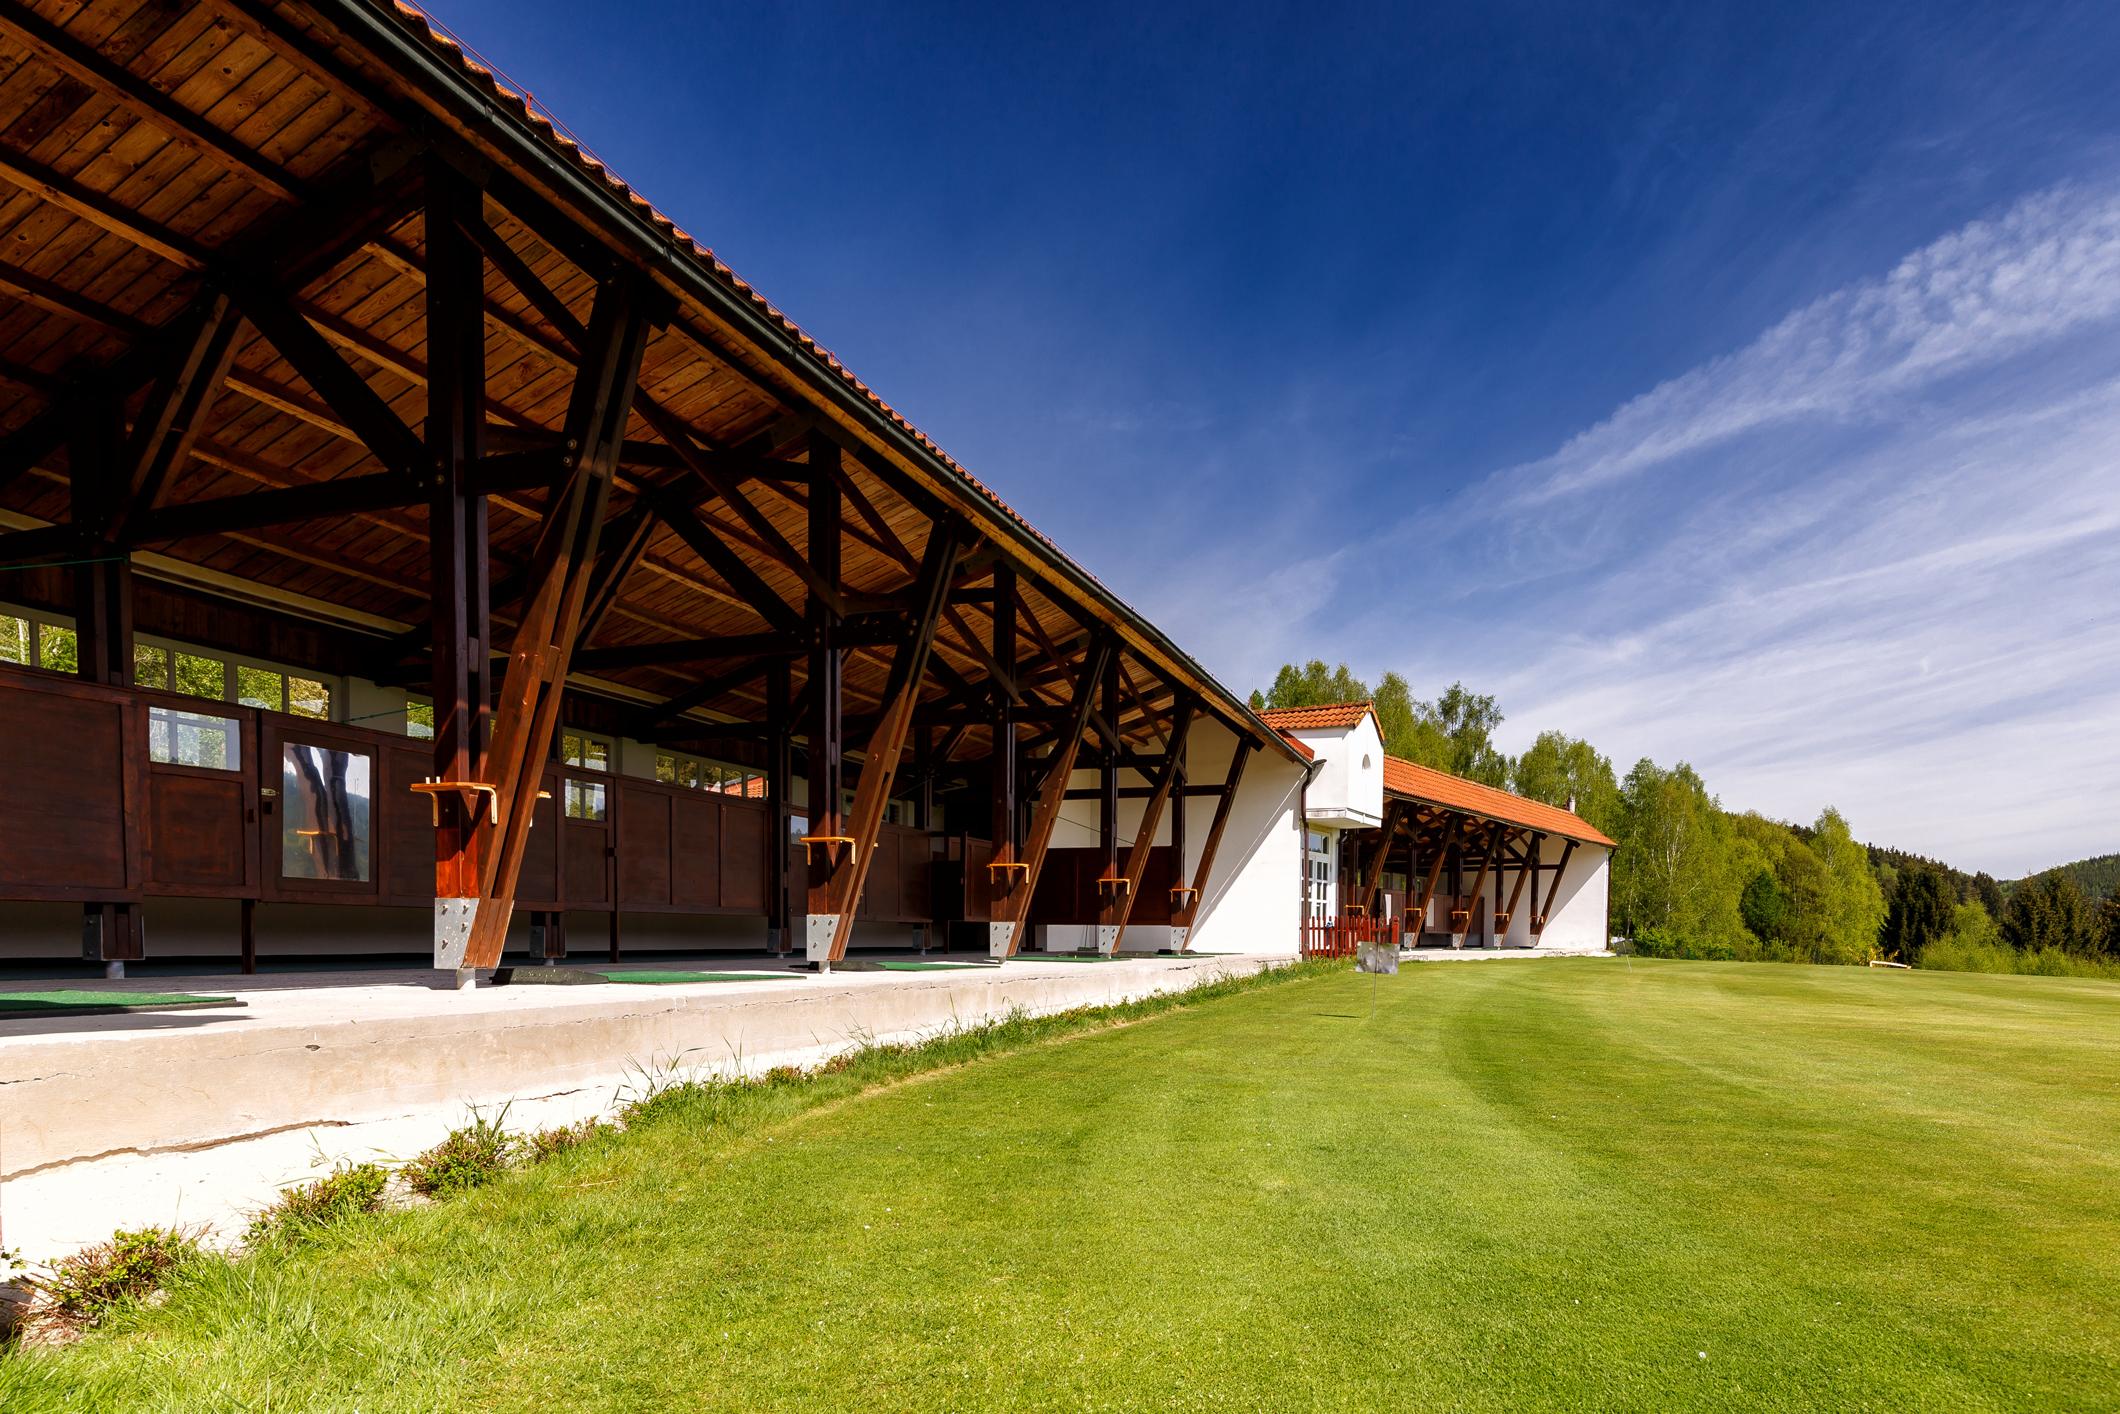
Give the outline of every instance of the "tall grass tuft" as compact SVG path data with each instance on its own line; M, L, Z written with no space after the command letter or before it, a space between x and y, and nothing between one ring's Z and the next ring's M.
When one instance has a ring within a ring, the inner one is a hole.
M470 1123L451 1131L441 1142L410 1161L402 1171L409 1188L421 1196L442 1199L485 1186L508 1171L516 1156L520 1142L503 1127L507 1112L506 1106L492 1116L473 1109Z
M254 1246L271 1241L301 1241L350 1218L380 1210L389 1179L387 1171L375 1162L352 1165L341 1164L325 1177L285 1190L276 1202L253 1219L246 1233L245 1244Z

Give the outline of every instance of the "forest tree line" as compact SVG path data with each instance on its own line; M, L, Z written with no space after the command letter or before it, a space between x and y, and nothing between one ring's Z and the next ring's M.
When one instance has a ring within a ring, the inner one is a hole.
M1807 826L1726 810L1689 763L1664 767L1645 757L1620 777L1611 760L1583 739L1548 730L1516 757L1499 750L1492 737L1504 719L1495 699L1456 683L1433 699L1416 699L1403 676L1389 671L1373 689L1347 668L1316 661L1282 666L1270 688L1250 695L1254 708L1283 708L1362 700L1373 702L1387 753L1567 809L1617 841L1611 873L1613 931L1643 955L1859 965L1877 957L1936 969L2120 976L2120 895L2105 857L2009 883L1910 853L1859 843L1841 812L1829 807ZM2078 880L2108 883L2095 893Z

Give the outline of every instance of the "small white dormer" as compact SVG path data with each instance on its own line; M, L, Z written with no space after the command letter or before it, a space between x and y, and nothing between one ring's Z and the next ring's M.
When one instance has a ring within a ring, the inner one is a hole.
M1384 789L1384 751L1376 715L1368 701L1266 711L1261 714L1265 721L1312 753L1318 764L1305 795L1306 820L1315 826L1345 829L1377 828L1382 824Z

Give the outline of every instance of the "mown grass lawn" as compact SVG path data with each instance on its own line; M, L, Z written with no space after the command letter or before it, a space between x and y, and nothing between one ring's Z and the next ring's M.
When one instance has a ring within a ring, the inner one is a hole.
M171 1299L62 1355L0 1361L0 1406L411 1410L733 1408L2110 1408L2120 1401L2120 985L2072 980L1588 959L1422 966L1378 982L1346 972L1286 983L898 1084L730 1132L698 1105L449 1205L369 1220L315 1248L209 1270Z

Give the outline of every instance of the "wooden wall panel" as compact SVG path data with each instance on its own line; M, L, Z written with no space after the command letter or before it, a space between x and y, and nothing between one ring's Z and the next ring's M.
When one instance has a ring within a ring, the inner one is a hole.
M720 799L710 793L676 799L673 803L671 838L671 902L687 909L709 909L721 906L721 848L722 812Z
M563 889L566 906L582 908L609 908L611 901L607 873L606 852L611 831L604 825L569 818L562 822Z
M391 743L380 748L380 786L375 806L380 819L376 832L386 843L382 889L386 898L403 903L431 902L434 898L435 856L434 806L428 796L411 790L411 786L433 775L433 754L427 743L409 739L398 741L387 739Z
M246 812L253 808L252 787L245 776L177 768L150 768L147 774L149 861L149 891L198 896L242 897L255 892L251 855L251 831L246 822Z
M765 806L725 799L721 822L721 907L729 911L764 912L766 896L767 838L770 815Z
M672 798L663 792L638 788L632 782L615 782L616 812L617 871L620 905L625 909L666 910L672 902L671 878Z
M561 782L556 773L546 773L539 787L549 796L537 802L518 880L518 906L550 909L560 902L560 854L565 835L561 814ZM431 866L427 886L430 897L432 890ZM433 853L430 838L429 857Z
M141 881L140 848L128 815L128 777L138 780L137 762L145 748L132 742L133 726L143 719L120 692L90 690L36 673L8 671L0 683L0 896L22 899L56 898L103 902L130 896Z
M1096 882L1102 873L1106 856L1100 848L1049 848L1032 903L1030 922L1046 924L1093 924L1098 921L1100 900ZM1176 882L1175 858L1169 846L1154 846L1145 868L1139 894L1128 919L1129 925L1167 925L1171 919L1169 890Z

